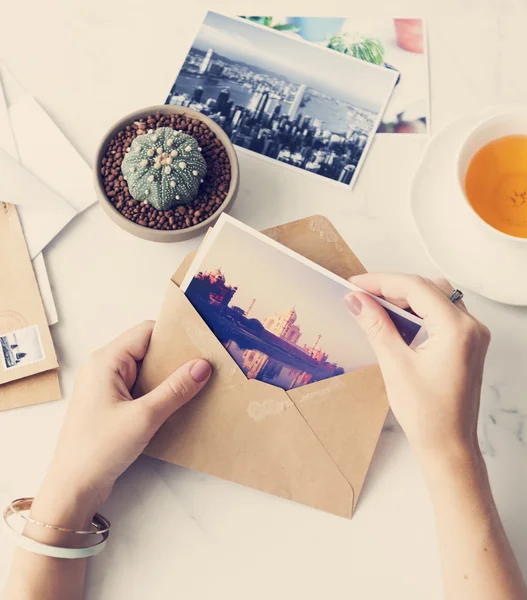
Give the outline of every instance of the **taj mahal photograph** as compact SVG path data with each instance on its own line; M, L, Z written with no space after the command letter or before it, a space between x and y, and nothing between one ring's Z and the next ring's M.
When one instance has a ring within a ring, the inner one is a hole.
M290 389L343 374L375 363L374 355L363 333L345 307L342 285L258 238L253 233L237 226L236 221L225 220L207 249L199 252L181 288L194 307L240 368L249 379L257 379L285 389ZM219 224L210 232L216 234Z

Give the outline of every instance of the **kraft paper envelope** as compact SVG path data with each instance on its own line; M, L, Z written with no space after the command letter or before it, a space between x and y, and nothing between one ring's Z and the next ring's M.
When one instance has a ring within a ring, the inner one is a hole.
M56 124L39 104L12 75L0 62L0 197L18 206L18 212L49 323L51 325L59 321L42 252L46 245L79 213L95 201L91 179L91 170Z
M150 391L183 362L202 356L212 363L214 371L211 380L201 394L174 414L159 431L144 452L149 455L348 518L352 516L388 410L384 384L378 366L370 367L287 391L254 379L248 380L222 345L211 332L179 287L192 259L189 255L171 280L134 392L136 396ZM329 221L319 215L272 228L263 233L344 278L364 272L364 268Z
M52 400L60 398L57 369L58 363L41 298L15 205L0 202L0 400L0 410Z

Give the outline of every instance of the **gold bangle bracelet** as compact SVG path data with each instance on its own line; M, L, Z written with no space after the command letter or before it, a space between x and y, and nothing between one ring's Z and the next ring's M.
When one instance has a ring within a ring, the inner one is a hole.
M91 523L95 529L87 531L70 529L41 522L21 513L30 510L34 499L32 498L19 498L10 503L3 513L3 517L5 521L12 515L17 515L26 521L35 525L61 532L82 535L103 535L108 534L111 525L108 519L98 513L95 514Z

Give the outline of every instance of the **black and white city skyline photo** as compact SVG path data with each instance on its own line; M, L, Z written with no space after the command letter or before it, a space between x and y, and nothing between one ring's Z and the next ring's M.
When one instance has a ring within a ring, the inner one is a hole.
M239 18L233 18L209 12L206 17L165 102L192 108L209 116L225 130L235 145L264 157L346 185L354 183L396 81L396 72L312 44L296 36L275 31Z

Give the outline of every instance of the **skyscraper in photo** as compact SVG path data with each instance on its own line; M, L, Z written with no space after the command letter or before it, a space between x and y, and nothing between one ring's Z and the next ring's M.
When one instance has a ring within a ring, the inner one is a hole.
M209 69L209 68L214 56L214 50L211 48L209 48L204 59L203 60L200 66L199 71L200 74L205 74Z
M266 106L265 111L268 115L272 115L274 111L277 106L280 106L280 97L276 94L271 94L268 101Z
M192 101L197 103L201 102L202 97L204 92L203 87L199 86L197 86L194 90L192 98Z
M216 103L216 109L220 112L222 112L226 105L230 97L230 92L228 88L222 88L218 94L217 100Z
M267 103L269 99L269 93L268 91L264 91L259 101L258 105L256 109L256 116L259 121L266 107Z
M247 109L256 113L262 109L262 105L265 107L269 97L269 93L266 89L262 89L262 87L258 85L258 89L254 93L247 105Z
M293 120L296 118L298 110L302 104L303 98L307 88L306 84L301 84L296 93L293 101L289 109L288 115L291 120Z
M234 104L232 99L229 99L225 104L222 110L222 114L228 119L232 116L232 112L233 106Z
M247 109L250 111L256 111L257 108L263 94L259 91L255 91L253 95L247 105Z
M350 164L344 166L342 170L338 179L338 181L345 184L349 184L351 181L353 177L353 175L355 171L355 166Z
M216 108L216 100L212 98L209 98L206 103L206 106L213 110Z
M311 117L305 115L301 120L299 124L299 129L303 131L304 130L307 128L309 128L311 124Z
M244 108L241 106L237 105L235 108L234 117L233 115L232 124L233 128L239 127L238 126L243 116Z
M250 150L260 153L263 151L267 137L264 131L260 130L257 136L253 138L249 147Z

